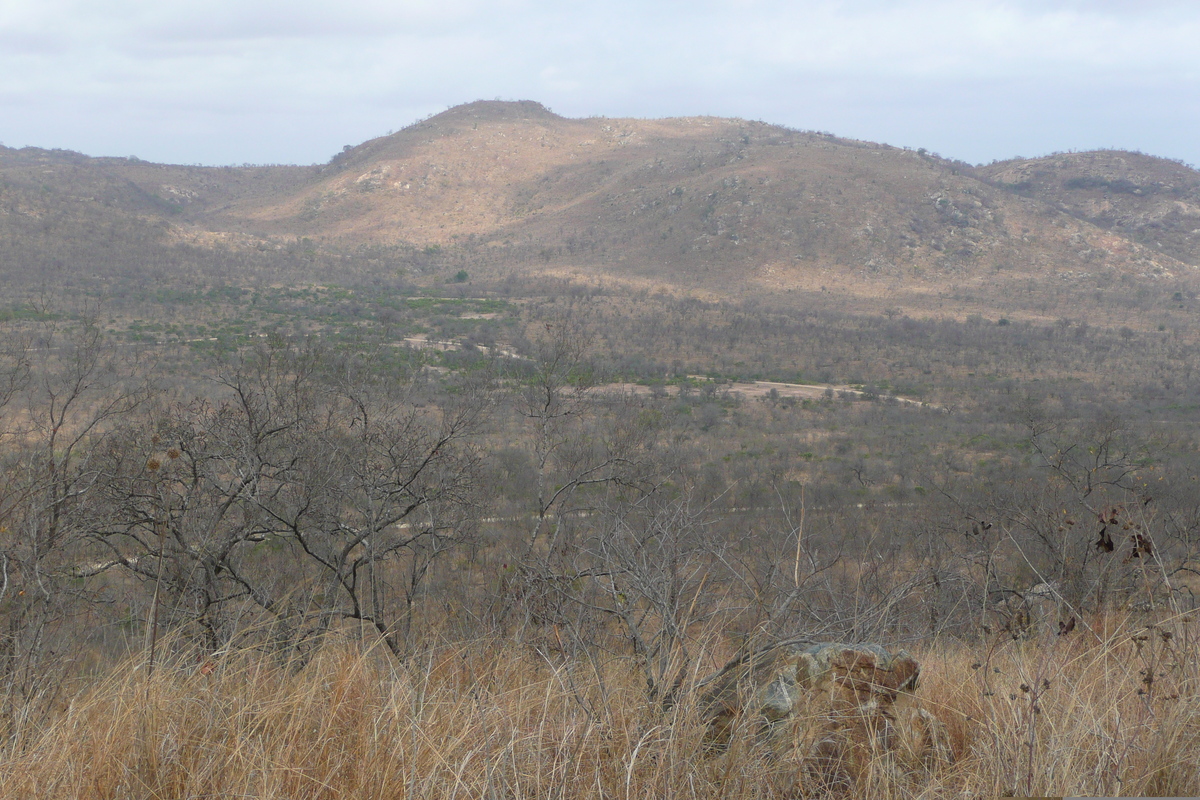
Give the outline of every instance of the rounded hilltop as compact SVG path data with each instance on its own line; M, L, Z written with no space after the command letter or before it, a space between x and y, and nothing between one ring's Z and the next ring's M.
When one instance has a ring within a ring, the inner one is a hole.
M498 100L479 100L454 106L430 118L428 122L456 121L462 119L478 121L547 120L560 120L564 118L556 114L538 102L530 100L503 101Z
M372 139L355 146L349 146L330 160L328 166L338 170L363 164L373 159L407 154L409 148L428 140L430 135L449 136L456 134L464 126L476 129L480 124L493 125L519 124L523 122L546 123L563 122L567 119L557 115L538 102L529 100L508 101L492 100L480 100L455 106L389 134Z

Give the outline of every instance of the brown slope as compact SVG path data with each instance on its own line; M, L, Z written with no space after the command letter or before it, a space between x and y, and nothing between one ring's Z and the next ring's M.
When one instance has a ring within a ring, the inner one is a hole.
M1000 162L978 168L977 174L1001 187L1039 199L1062 211L1133 240L1188 264L1200 266L1200 171L1178 162L1137 153L1111 150L1060 154L1034 159L1019 159Z
M533 103L478 102L462 106L343 154L302 190L286 196L236 204L212 222L289 235L443 246L514 243L538 255L529 268L556 270L578 268L610 276L655 280L727 294L768 293L839 285L858 294L936 294L952 283L1011 298L1007 285L1033 277L1063 281L1084 291L1120 275L1151 279L1174 278L1187 271L1183 264L1070 214L979 179L962 165L904 150L736 119L690 118L656 120L564 119Z

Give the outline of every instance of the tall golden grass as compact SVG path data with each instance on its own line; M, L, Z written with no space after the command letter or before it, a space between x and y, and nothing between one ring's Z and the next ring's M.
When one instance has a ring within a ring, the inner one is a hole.
M704 754L702 723L686 701L667 712L648 709L637 671L621 659L581 662L508 640L432 644L401 665L377 650L333 641L303 667L248 650L201 662L177 655L148 677L137 660L83 687L37 725L12 726L0 760L0 794L13 798L631 798L782 798L820 794L806 776L804 753L775 755L747 741L723 754ZM1109 615L1063 638L1049 632L1022 642L996 635L974 642L934 641L917 648L924 672L916 700L945 721L957 756L955 764L924 771L905 769L880 755L847 791L855 796L924 797L1027 795L1200 795L1200 674L1197 664L1197 622L1182 617L1153 623ZM712 636L713 661L729 654Z

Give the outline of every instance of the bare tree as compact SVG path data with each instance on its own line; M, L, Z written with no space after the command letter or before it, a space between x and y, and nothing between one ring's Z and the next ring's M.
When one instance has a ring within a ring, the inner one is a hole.
M219 374L222 397L214 402L193 401L163 409L152 437L132 432L107 452L110 475L105 522L94 534L111 552L106 565L126 567L146 581L165 582L175 621L199 624L207 648L226 643L246 617L254 621L264 612L272 630L292 644L313 640L348 619L366 626L400 657L429 568L446 553L469 540L473 530L475 477L479 456L472 442L490 402L487 386L469 386L435 406L411 402L406 382L374 373L369 356L334 356L312 345L291 346L279 340L235 360Z
M10 345L0 396L6 406L4 433L4 476L0 491L0 590L5 628L0 635L0 670L9 702L17 695L40 691L54 676L42 667L45 661L56 663L73 624L85 625L94 606L87 588L76 585L77 564L85 552L86 500L101 476L94 456L121 421L146 402L152 392L135 353L119 353L107 345L99 328L88 318L63 323L51 317L30 327L24 340Z

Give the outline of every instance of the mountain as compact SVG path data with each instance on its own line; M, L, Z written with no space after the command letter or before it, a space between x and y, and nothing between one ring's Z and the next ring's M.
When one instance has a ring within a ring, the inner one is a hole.
M567 119L529 101L469 103L345 151L324 165L307 167L186 167L30 149L0 149L0 256L11 273L15 252L29 264L57 249L57 269L69 272L73 257L99 273L120 269L121 259L168 263L199 281L211 270L236 278L240 259L277 280L315 275L370 277L372 270L438 276L450 262L480 279L545 274L725 297L757 297L780 303L830 291L858 309L904 308L918 312L1007 314L1052 317L1127 294L1134 283L1155 295L1193 290L1200 262L1200 173L1176 162L1128 153L1083 153L975 167L925 153L738 119ZM105 247L113 252L101 265L95 254Z

